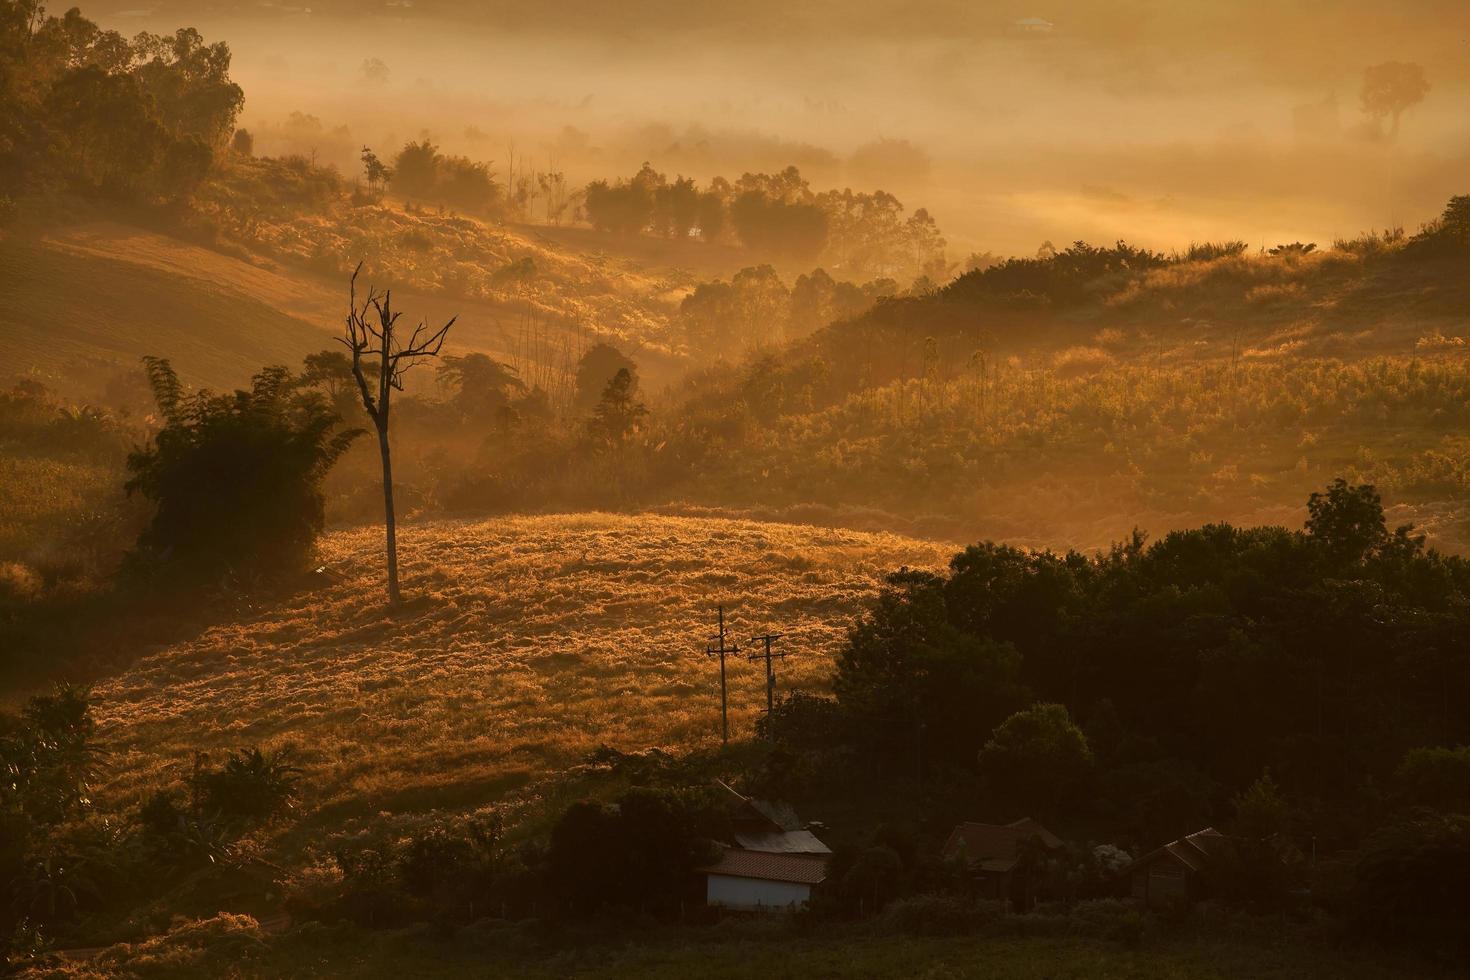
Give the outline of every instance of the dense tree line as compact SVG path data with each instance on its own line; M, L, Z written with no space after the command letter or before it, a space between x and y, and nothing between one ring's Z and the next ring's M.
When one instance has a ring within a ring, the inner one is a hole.
M893 279L876 279L863 284L836 280L822 267L798 276L789 288L771 265L743 268L727 281L715 280L700 283L680 302L679 319L689 348L698 355L718 357L777 347L785 342L808 335L834 321L859 316L880 300L899 294L900 288Z
M114 31L104 31L73 8L60 17L48 15L39 0L0 1L0 184L10 196L62 183L74 188L120 197L175 198L189 193L209 171L215 155L229 142L245 97L229 76L230 50L224 42L206 43L197 31L185 28L166 36L142 33L130 41Z
M891 277L910 281L924 276L939 282L947 277L946 243L931 215L922 207L908 214L899 199L885 192L815 191L795 166L776 173L746 173L733 182L717 176L701 190L692 179L680 176L671 181L647 163L632 178L593 181L583 191L583 211L593 227L621 234L649 234L680 239L695 237L710 243L731 236L756 255L776 261L799 262L823 261L848 277L863 280Z
M834 679L835 702L792 699L769 722L770 734L805 752L850 751L848 767L884 760L883 770L939 786L958 810L996 819L1037 815L1114 840L1151 845L1228 816L1227 801L1269 771L1273 790L1292 803L1292 832L1329 849L1356 847L1381 822L1395 791L1403 804L1464 806L1454 782L1466 773L1459 746L1470 742L1470 723L1455 707L1470 690L1467 604L1470 564L1427 549L1410 528L1388 529L1376 490L1339 481L1311 498L1305 528L1207 526L1146 543L1140 534L1104 554L1030 552L990 543L972 546L953 558L948 574L906 571L892 575L871 614L855 627Z
M386 167L368 148L363 151L364 175L370 191L386 185L403 198L440 204L477 214L499 216L504 212L507 202L502 188L488 164L472 160L466 157L441 153L438 146L426 137L419 141L406 143L394 158L392 167Z

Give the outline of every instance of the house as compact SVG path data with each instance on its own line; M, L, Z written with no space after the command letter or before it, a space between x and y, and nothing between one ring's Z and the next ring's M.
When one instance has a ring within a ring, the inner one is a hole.
M1039 17L1028 17L1014 21L1015 30L1025 35L1044 36L1052 33L1055 27L1054 23Z
M810 901L813 888L826 879L827 855L760 852L730 847L724 850L720 860L699 870L706 877L706 899L709 906L740 911L792 911L800 909Z
M696 870L705 877L708 906L741 911L792 911L809 902L813 888L825 880L831 850L807 827L802 826L788 805L747 798L719 780L716 785L726 798L732 831L731 840L724 845L719 860Z
M1030 871L1031 858L1037 854L1061 850L1063 842L1038 822L1028 817L1003 825L968 822L957 825L948 837L943 849L944 859L964 864L977 897L1007 901L1017 910L1028 910L1034 897Z
M1163 908L1195 901L1206 892L1206 879L1212 859L1226 838L1214 828L1206 828L1169 843L1140 857L1120 871L1120 878L1128 882L1129 896L1151 908Z

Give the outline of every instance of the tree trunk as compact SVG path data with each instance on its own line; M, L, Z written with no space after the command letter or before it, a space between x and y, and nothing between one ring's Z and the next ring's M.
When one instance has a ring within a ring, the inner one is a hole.
M390 606L398 604L401 598L399 587L396 546L396 531L392 473L388 429L384 426L378 429L380 452L382 461L388 583L388 598Z

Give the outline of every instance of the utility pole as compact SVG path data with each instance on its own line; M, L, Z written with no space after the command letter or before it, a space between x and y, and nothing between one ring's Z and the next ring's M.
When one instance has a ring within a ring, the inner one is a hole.
M773 653L772 646L774 641L783 637L783 633L769 633L764 635L753 637L751 643L761 642L765 645L763 652L759 652L748 655L748 660L754 661L764 658L766 671L767 711L769 717L774 705L775 676L773 659L785 659L786 653Z
M727 634L722 604L718 608L718 633L714 640L708 644L705 651L707 656L718 655L720 664L720 683L722 718L722 744L728 744L729 729L728 724L728 706L726 668L726 655L741 652L737 644L726 645Z

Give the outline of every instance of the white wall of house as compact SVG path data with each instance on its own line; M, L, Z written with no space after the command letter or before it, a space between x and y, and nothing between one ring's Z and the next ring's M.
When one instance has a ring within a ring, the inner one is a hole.
M746 910L764 909L769 910L782 910L798 908L810 900L810 885L750 878L711 874L707 878L707 901L709 905Z

